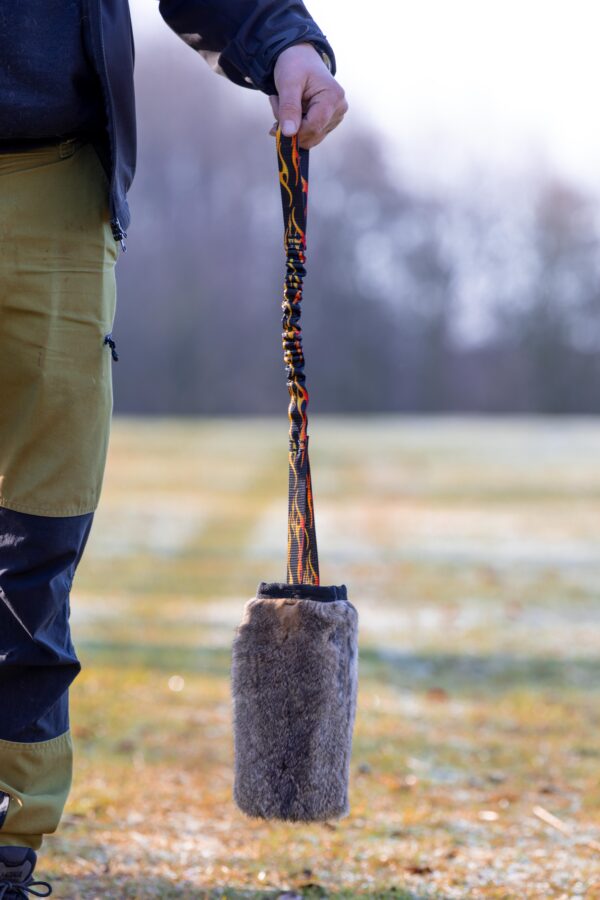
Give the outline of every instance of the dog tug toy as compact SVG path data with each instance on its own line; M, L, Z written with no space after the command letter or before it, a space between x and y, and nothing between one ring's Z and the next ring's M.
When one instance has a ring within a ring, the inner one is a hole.
M308 394L306 390L300 319L306 256L306 231L309 152L299 147L296 136L287 138L277 131L277 149L285 231L286 271L282 308L283 345L289 395L289 469L287 583L260 583L256 596L247 602L233 641L231 677L234 736L234 799L240 810L253 817L291 821L321 821L349 814L348 783L358 684L358 612L347 597L346 586L320 586L312 487L308 448L307 418Z

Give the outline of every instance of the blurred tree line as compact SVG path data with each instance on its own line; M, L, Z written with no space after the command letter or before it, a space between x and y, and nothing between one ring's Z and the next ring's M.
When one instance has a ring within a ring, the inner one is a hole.
M311 155L308 238L308 268L303 315L308 382L313 412L456 411L578 413L600 411L600 242L597 200L541 169L511 175L479 171L450 190L419 189L404 179L384 140L352 110L347 122ZM126 255L119 262L119 303L114 332L121 358L114 369L116 411L165 414L284 412L287 402L280 336L281 300L284 260L274 141L267 133L272 121L266 98L218 79L188 48L176 41L138 53L139 169L131 196L133 218Z

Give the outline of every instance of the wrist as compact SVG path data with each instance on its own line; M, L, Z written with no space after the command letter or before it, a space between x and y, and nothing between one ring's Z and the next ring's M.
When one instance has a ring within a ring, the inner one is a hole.
M316 43L312 41L302 40L289 45L281 50L277 58L283 53L293 47L302 47L311 48L318 54L322 61L330 72L332 71L332 61L328 53Z
M332 71L332 61L328 53L317 45L313 43L309 43L317 52L328 69L331 74Z

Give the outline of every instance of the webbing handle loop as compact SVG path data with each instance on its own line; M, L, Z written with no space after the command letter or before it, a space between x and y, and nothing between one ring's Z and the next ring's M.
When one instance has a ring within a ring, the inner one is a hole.
M306 271L306 235L309 151L298 146L297 136L285 137L278 128L276 140L284 224L284 245L286 257L286 269L282 305L282 341L290 402L288 407L289 429L289 455L287 584L319 584L319 569L314 514L314 508L308 448L308 424L307 409L309 400L304 369L305 364L300 323L303 282Z

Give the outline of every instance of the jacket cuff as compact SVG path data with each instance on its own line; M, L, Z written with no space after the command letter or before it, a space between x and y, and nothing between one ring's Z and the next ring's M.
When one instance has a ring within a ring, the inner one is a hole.
M219 63L227 77L238 84L259 90L269 95L277 94L273 75L276 61L279 54L289 47L299 43L311 43L321 55L325 54L329 62L328 67L334 76L336 71L336 63L333 50L325 36L311 19L288 26L260 44L250 44L236 37L220 54Z

